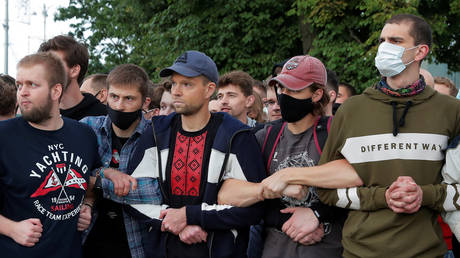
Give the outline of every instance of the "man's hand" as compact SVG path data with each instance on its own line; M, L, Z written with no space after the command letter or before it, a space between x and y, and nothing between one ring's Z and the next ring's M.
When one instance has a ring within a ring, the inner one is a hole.
M189 245L197 243L206 242L207 236L207 232L203 230L200 226L196 225L188 225L179 233L179 237L181 241Z
M420 209L423 197L423 193L419 185L418 186L411 177L407 176L401 176L385 191L385 196L388 207L396 213L415 213Z
M289 185L283 190L282 194L285 196L288 196L294 198L298 200L300 200L304 199L307 195L308 191L308 187L303 185Z
M300 244L305 245L312 245L316 243L320 242L324 235L324 231L323 224L320 224L316 230L315 230L311 233L307 235L302 239L298 241Z
M25 220L18 222L14 222L11 229L13 229L9 235L15 242L19 244L27 247L31 247L35 245L39 240L42 235L43 227L39 219L35 218Z
M78 231L82 231L86 230L89 226L91 222L91 207L85 204L82 204L78 221L77 225L77 229Z
M137 187L137 180L129 175L126 174L112 168L104 168L104 177L112 181L112 182L114 186L114 191L116 195L121 196L125 196L129 193L130 189L135 190ZM132 183L132 188L131 186Z
M179 209L170 208L165 210L160 211L160 219L163 219L161 227L162 232L163 231L168 231L176 235L180 235L178 234L187 226L186 213L186 209L187 208L183 207Z
M269 199L280 198L282 195L283 190L289 185L286 181L285 174L284 170L281 170L277 172L266 178L261 182L264 188L263 191L263 195L264 199Z
M283 213L293 213L289 220L284 223L282 227L282 231L288 235L293 241L298 242L302 240L305 242L312 242L313 240L317 240L317 238L313 238L313 234L310 238L305 238L319 227L319 222L317 218L313 213L313 212L310 208L296 207L286 208L280 211ZM319 238L317 242L321 240L321 238Z

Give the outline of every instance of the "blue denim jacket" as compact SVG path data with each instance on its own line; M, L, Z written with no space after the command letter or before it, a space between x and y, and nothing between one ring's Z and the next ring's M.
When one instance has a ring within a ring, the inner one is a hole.
M103 167L109 167L112 156L112 130L111 121L108 116L99 116L95 117L86 117L79 121L86 124L93 129L97 137L98 146L98 150ZM148 230L147 225L140 224L130 215L123 211L123 214L129 247L132 257L140 258L145 256L142 243L142 237ZM120 154L119 171L130 174L127 170L128 163L134 152L136 146L142 133L149 123L143 116L141 120L134 132L121 149ZM161 204L162 197L157 184L150 184L144 186L141 182L137 188L144 191L142 203ZM127 203L127 199L119 196L115 195L113 185L111 181L103 178L102 183L103 193L103 197L122 204ZM85 233L85 237L89 233L97 217L97 208L93 213L92 224Z

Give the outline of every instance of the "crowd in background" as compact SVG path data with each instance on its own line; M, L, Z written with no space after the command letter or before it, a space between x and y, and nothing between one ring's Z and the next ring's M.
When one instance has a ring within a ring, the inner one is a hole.
M449 78L435 77L419 66L431 47L431 31L422 18L410 15L401 15L389 20L382 31L376 65L383 79L361 94L316 58L307 55L292 57L273 65L271 74L262 80L255 79L243 69L219 74L213 59L199 51L186 51L160 73L161 81L153 82L142 68L134 64L120 64L108 74L86 75L89 51L71 36L56 36L41 45L38 52L19 61L17 79L7 75L0 75L0 120L7 120L0 123L0 224L0 244L7 257L43 257L52 250L63 250L51 257L168 257L435 257L454 257L458 251L456 213L459 193L455 154L460 118L457 87ZM418 144L437 153L407 154L402 150L416 150ZM357 144L359 140L359 155L346 148ZM15 169L12 163L21 161L15 156L22 156L20 169ZM449 253L440 239L440 224ZM398 225L393 232L390 225Z

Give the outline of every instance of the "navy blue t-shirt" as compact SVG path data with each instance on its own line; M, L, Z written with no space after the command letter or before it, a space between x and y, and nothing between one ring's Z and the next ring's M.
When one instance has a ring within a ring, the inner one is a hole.
M27 247L17 244L13 239L0 234L0 257L81 257L81 239L80 234L77 230L77 224L81 204L89 184L89 176L92 169L100 166L100 161L97 150L97 142L95 134L89 127L71 119L63 118L64 122L63 127L55 131L46 131L37 129L29 125L22 117L0 122L0 187L3 204L0 214L14 221L20 221L31 218L39 218L43 227L42 235L35 247Z

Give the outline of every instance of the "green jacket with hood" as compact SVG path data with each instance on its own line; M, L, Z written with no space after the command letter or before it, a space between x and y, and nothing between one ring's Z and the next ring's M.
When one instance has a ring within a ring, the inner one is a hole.
M447 207L460 210L460 205L456 202L459 195L458 189L441 183L441 170L444 160L444 153L450 139L460 134L460 102L452 97L439 94L428 86L419 94L409 97L391 97L374 88L367 88L362 95L353 97L346 101L338 111L333 121L327 142L319 164L338 159L346 158L354 168L364 183L362 187L328 190L321 188L318 192L322 202L351 210L343 228L344 257L441 257L447 250L443 238L441 229L437 221L437 214ZM415 214L397 214L387 207L384 191L400 176L411 176L422 189L423 193L422 207Z

